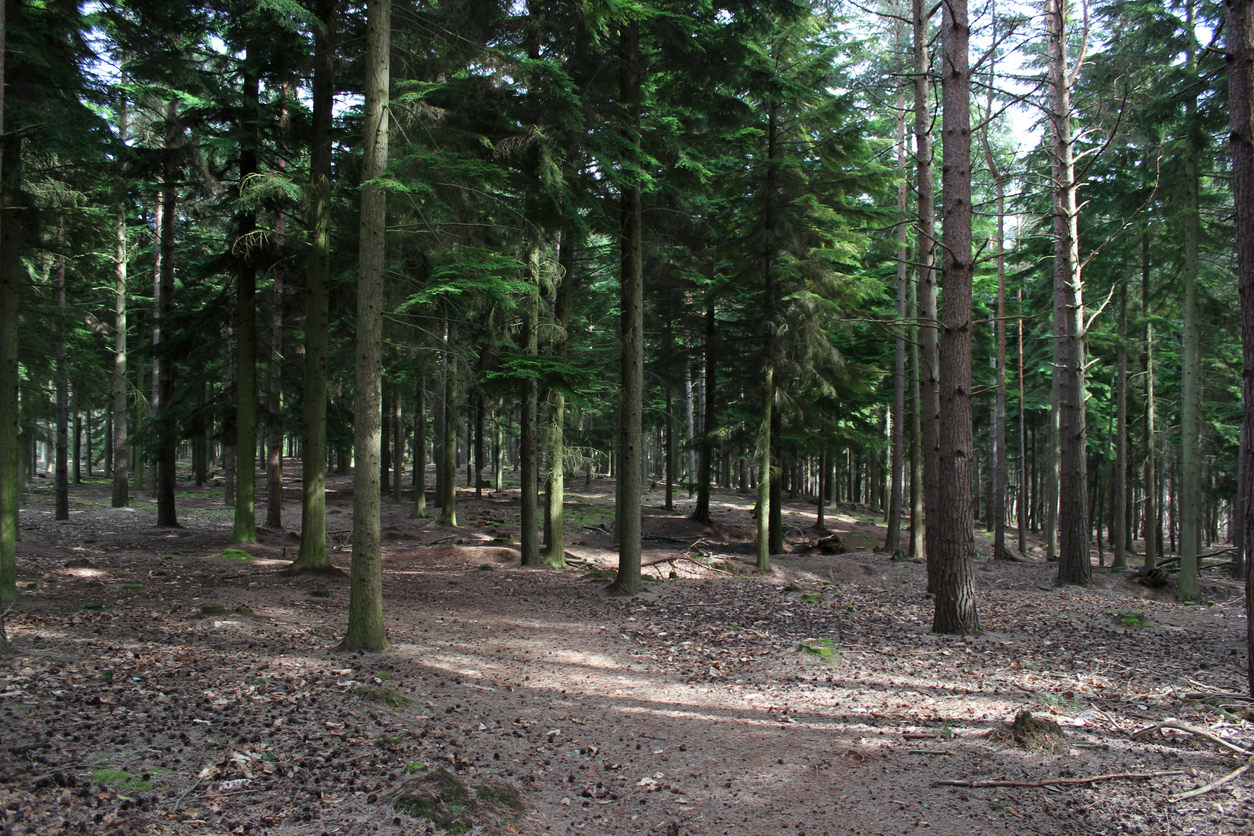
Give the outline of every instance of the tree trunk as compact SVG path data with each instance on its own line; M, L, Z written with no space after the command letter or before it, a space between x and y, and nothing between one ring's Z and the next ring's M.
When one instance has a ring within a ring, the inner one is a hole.
M1201 317L1199 306L1200 241L1202 236L1200 212L1200 181L1197 150L1205 142L1196 128L1197 88L1191 88L1192 94L1185 102L1185 123L1188 133L1183 152L1185 200L1184 215L1184 287L1182 357L1180 505L1181 541L1177 596L1180 602L1197 601L1201 596L1198 566L1200 525L1202 521L1202 457L1201 452L1203 369L1201 357ZM1197 66L1192 47L1193 3L1188 1L1185 8L1186 24L1186 72L1196 76Z
M442 310L444 330L443 361L444 365L442 406L443 430L441 437L437 471L441 474L437 491L441 512L437 522L443 525L456 526L456 461L457 439L457 372L455 359L452 354L451 323L448 316L447 302L442 302Z
M68 460L69 424L69 383L67 329L67 314L65 287L64 232L64 215L57 214L57 246L54 287L55 303L58 311L55 356L56 403L55 500L54 520L69 520L69 483Z
M644 347L642 238L642 196L639 182L620 183L621 247L620 301L621 379L619 430L620 465L616 487L617 505L620 511L618 572L611 588L620 594L638 594L643 588L641 576L641 509L642 479L641 475ZM640 115L641 91L639 22L634 20L620 25L620 91L624 112L623 138L636 150L640 145Z
M1079 67L1067 68L1066 31L1063 0L1050 0L1048 16L1051 71L1053 154L1055 159L1054 210L1056 316L1060 318L1055 328L1055 378L1058 383L1059 480L1058 485L1058 582L1062 584L1089 585L1091 581L1087 512L1084 329L1081 268L1079 261L1078 209L1070 112L1070 88Z
M1128 459L1127 452L1127 385L1127 283L1121 278L1119 289L1118 350L1116 364L1116 411L1115 456L1112 478L1112 528L1111 532L1112 558L1112 569L1123 572L1127 567L1127 553L1128 549L1127 490Z
M403 481L402 477L404 454L404 427L402 399L398 384L391 384L392 394L391 429L392 429L391 462L392 479L391 484L392 500L398 504L402 501Z
M290 568L296 570L325 570L331 567L326 547L326 477L327 463L326 424L329 328L329 278L331 205L334 36L336 29L336 0L318 0L316 12L322 25L315 28L314 74L313 78L310 149L309 218L310 229L306 263L305 361L303 383L301 463L302 486L301 507L301 537L298 555Z
M177 442L177 427L174 415L175 361L167 352L174 338L173 316L174 312L174 257L176 214L175 206L176 200L175 178L176 172L175 149L182 144L183 129L178 120L177 105L173 102L167 104L164 171L163 176L163 204L159 285L158 341L160 348L157 353L156 398L161 407L157 418L159 441L157 476L157 528L179 527L175 504Z
M273 270L273 282L271 296L271 307L268 393L267 480L267 514L265 526L282 531L283 479L282 453L283 447L282 396L282 343L284 276L283 260L279 258ZM276 218L275 245L276 250L282 251L285 229L285 215L280 212Z
M16 543L18 539L18 508L20 495L18 418L19 414L18 386L19 309L23 266L21 261L25 206L20 196L20 171L21 137L16 134L4 134L3 129L5 30L5 4L0 3L0 603L17 599L16 576Z
M428 518L425 487L426 483L427 457L426 437L427 433L426 402L426 381L420 373L415 389L414 479L415 497L412 515L417 518Z
M943 335L940 341L938 495L935 547L929 542L928 551L936 567L937 581L933 632L971 634L980 629L972 566L975 559L972 470L974 451L972 428L972 291L973 271L969 107L970 85L968 49L969 35L966 0L954 0L943 8L942 60L943 214L943 268L944 284Z
M696 479L697 493L694 511L690 519L707 525L711 524L710 501L714 434L716 427L714 420L715 371L716 363L714 350L715 326L716 322L714 302L712 297L706 301L705 330L703 344L704 384L702 418L702 432L700 440L698 470Z
M562 392L554 390L549 393L550 409L550 438L546 518L547 544L545 563L556 568L565 567L564 532L564 495L565 451L564 442L565 398ZM568 223L561 237L558 258L558 281L554 303L555 335L552 350L555 357L566 358L568 354L568 333L571 299L575 281L575 244L573 226Z
M538 438L538 381L529 375L521 383L520 446L520 541L521 563L525 566L542 565L543 561L540 551L538 505L539 449ZM539 229L531 223L528 217L526 266L529 289L526 297L522 302L522 323L520 341L526 356L534 358L538 355L538 345L541 241Z
M934 559L939 545L940 531L936 528L939 493L939 412L937 322L935 206L931 128L932 120L929 108L927 7L922 0L913 0L914 94L919 260L919 309L921 442L923 459L924 539L928 573L928 592L938 592L938 565Z
M379 475L381 441L382 311L386 261L386 192L374 182L384 173L388 157L390 61L391 0L369 0L364 78L363 185L361 195L354 428L353 525L348 624L340 649L378 651L389 648L383 617L380 514L381 502Z
M112 490L111 505L115 508L127 507L129 503L128 434L127 412L128 406L127 365L128 271L127 204L123 190L116 208L115 227L114 292L114 350L112 376ZM119 143L124 145L128 137L129 115L127 100L123 97L119 106ZM124 168L120 171L119 189L125 190L126 172Z
M900 526L904 488L906 357L906 330L909 245L906 221L907 201L907 183L905 178L907 155L904 95L899 95L897 111L897 162L902 178L897 191L897 204L899 219L897 235L897 319L895 345L893 402L889 416L891 460L890 471L891 484L887 515L884 551L890 554L900 552ZM822 514L822 500L819 505Z
M757 445L757 454L759 477L757 491L757 504L755 509L757 533L756 548L756 565L757 571L764 574L770 572L770 527L769 523L770 487L773 481L768 476L771 466L772 417L774 412L774 390L773 367L769 359L764 362L763 375L763 390L761 398L761 423Z
M255 542L257 538L255 513L256 459L258 440L257 404L256 275L257 224L255 209L241 213L237 218L237 235L232 246L232 255L236 263L236 338L237 342L236 371L236 499L232 540L236 543ZM258 172L258 132L254 124L244 128L244 137L240 150L240 192L246 188L246 181ZM255 74L245 73L243 80L244 103L249 112L243 119L247 125L257 118L259 107L259 81Z
M1245 482L1242 494L1250 497L1254 468L1249 440L1254 439L1254 3L1249 0L1229 0L1227 4L1226 41L1228 56L1230 139L1232 151L1238 285L1241 303L1243 358L1242 390L1244 409L1244 431L1247 442L1242 448L1245 457L1241 468ZM1247 640L1247 677L1250 693L1254 696L1254 573L1249 555L1254 539L1254 502L1245 502L1242 526L1247 569L1245 579Z
M909 553L911 558L922 559L925 555L925 520L923 459L921 446L922 430L921 389L922 368L920 346L920 328L917 324L911 327L912 337L909 346L910 370L910 399L911 403L910 418L911 425L910 436L910 536ZM918 281L911 281L908 288L908 309L912 318L918 322ZM833 457L828 466L830 489L835 490L835 479L830 474L835 462Z
M1156 456L1157 452L1154 353L1154 328L1150 312L1150 247L1149 222L1146 218L1142 234L1142 315L1145 321L1144 346L1144 369L1146 386L1145 407L1145 438L1146 454L1144 469L1145 496L1143 518L1143 535L1145 552L1144 567L1146 572L1155 568L1160 551L1158 534L1159 520Z

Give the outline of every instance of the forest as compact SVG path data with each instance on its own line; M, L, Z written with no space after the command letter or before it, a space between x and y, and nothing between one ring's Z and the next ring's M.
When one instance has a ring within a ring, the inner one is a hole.
M238 582L221 559L262 560L272 576L330 588L309 640L341 651L395 651L418 603L390 601L405 582L398 545L502 547L540 601L574 572L589 572L622 621L663 582L755 578L839 613L837 565L853 587L863 569L817 556L857 551L913 591L910 619L933 649L993 646L1032 588L1059 610L1130 623L1132 610L1091 597L1115 593L1155 602L1154 618L1194 637L1196 655L1232 643L1231 626L1198 627L1207 612L1248 613L1254 594L1247 544L1254 539L1254 32L1252 0L969 2L774 0L560 2L264 0L180 5L140 0L6 0L0 22L0 634L6 650L58 608L39 596L70 593L62 569L128 548L151 580L187 531L219 585ZM1241 620L1241 659L1190 699L1228 695L1219 716L1241 734L1254 690L1254 623ZM144 549L113 530L104 510L142 514ZM228 784L223 760L196 784ZM747 620L723 597L728 625ZM465 565L495 568L487 550Z

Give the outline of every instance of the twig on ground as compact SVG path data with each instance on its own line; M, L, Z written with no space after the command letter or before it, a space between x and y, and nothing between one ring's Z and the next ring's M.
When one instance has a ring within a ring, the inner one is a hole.
M1170 798L1170 802L1174 803L1203 795L1234 780L1254 768L1254 758L1251 758L1247 763L1219 779L1196 789Z
M1024 787L1032 788L1060 785L1087 784L1116 779L1146 779L1186 774L1183 769L1149 773L1121 773L1107 774L1082 778L1068 778L1050 779L1036 782L1003 780L991 781L946 780L934 781L931 786L950 786L966 788Z
M177 813L181 805L185 798L201 784L202 778L198 776L196 779L175 801L171 811L173 813Z
M1185 732L1209 741L1220 747L1242 755L1248 756L1252 754L1249 750L1221 738L1207 731L1172 721L1167 721L1152 726L1132 734L1131 737L1135 739L1162 729L1171 729Z

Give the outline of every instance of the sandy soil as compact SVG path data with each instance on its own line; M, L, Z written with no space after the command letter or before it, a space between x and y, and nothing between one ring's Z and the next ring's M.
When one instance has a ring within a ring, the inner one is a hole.
M103 482L74 488L71 521L53 522L51 485L37 482L22 516L18 604L7 620L16 655L0 660L0 833L405 834L442 832L429 820L393 808L400 794L444 802L430 813L455 831L486 833L696 834L1246 834L1254 832L1251 773L1196 798L1174 801L1250 760L1195 735L1165 729L1134 739L1132 733L1171 719L1248 748L1254 736L1242 692L1244 617L1239 586L1213 572L1205 578L1209 606L1183 607L1121 575L1096 567L1093 589L1055 589L1048 563L979 563L977 581L984 633L968 638L932 636L924 565L874 552L883 532L864 509L828 509L828 525L851 551L777 556L770 576L753 575L749 496L720 492L711 528L687 521L688 499L664 512L661 489L649 494L645 530L650 579L642 596L610 597L604 582L616 559L606 527L613 518L611 484L575 479L567 505L570 569L522 569L517 562L517 492L460 496L458 529L409 516L410 498L385 508L385 607L392 650L384 654L336 653L346 616L348 579L278 574L299 542L292 532L266 531L246 556L227 551L232 511L221 507L221 488L188 489L178 497L182 531L157 530L150 501L114 511ZM336 564L347 569L351 501L344 481L334 484L328 526ZM1024 709L1057 722L1065 738L1045 748L1017 744L1009 722ZM812 537L814 507L798 499L788 505L790 541ZM1150 775L1038 786L955 787L937 781L1043 782L1113 775ZM284 523L299 525L299 506L289 500Z

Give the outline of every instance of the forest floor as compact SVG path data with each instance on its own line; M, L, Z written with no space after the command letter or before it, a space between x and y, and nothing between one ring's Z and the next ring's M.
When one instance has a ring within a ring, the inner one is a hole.
M72 488L71 520L54 523L52 485L40 478L25 499L18 556L20 599L7 621L16 654L0 660L0 834L402 834L448 832L547 834L805 834L1248 834L1254 831L1254 773L1191 799L1177 800L1249 761L1187 731L1132 733L1172 720L1248 748L1254 732L1239 695L1244 689L1244 616L1239 585L1211 571L1205 579L1205 605L1177 606L1170 588L1154 591L1095 565L1093 588L1058 588L1037 548L1025 563L991 562L982 530L976 578L983 632L968 638L932 635L924 565L877 552L884 530L863 508L829 508L827 522L849 552L777 555L771 575L753 574L751 496L717 491L713 527L690 522L687 497L665 512L661 488L648 493L645 518L646 591L630 598L607 595L605 582L617 559L607 529L613 518L612 484L571 480L566 508L569 555L584 562L561 571L518 566L518 494L460 491L457 529L410 517L412 494L384 509L385 612L392 651L376 654L336 652L346 621L348 578L280 575L298 545L291 531L262 530L260 543L228 552L232 518L219 487L188 488L177 497L182 530L158 530L148 497L115 511L103 481ZM328 526L336 565L347 570L352 486L339 477L330 486ZM1063 737L1015 742L1010 721L1023 709L1057 722ZM787 502L790 541L814 536L814 505ZM288 461L284 523L299 525L299 463ZM939 781L1012 781L1028 786L956 787Z

